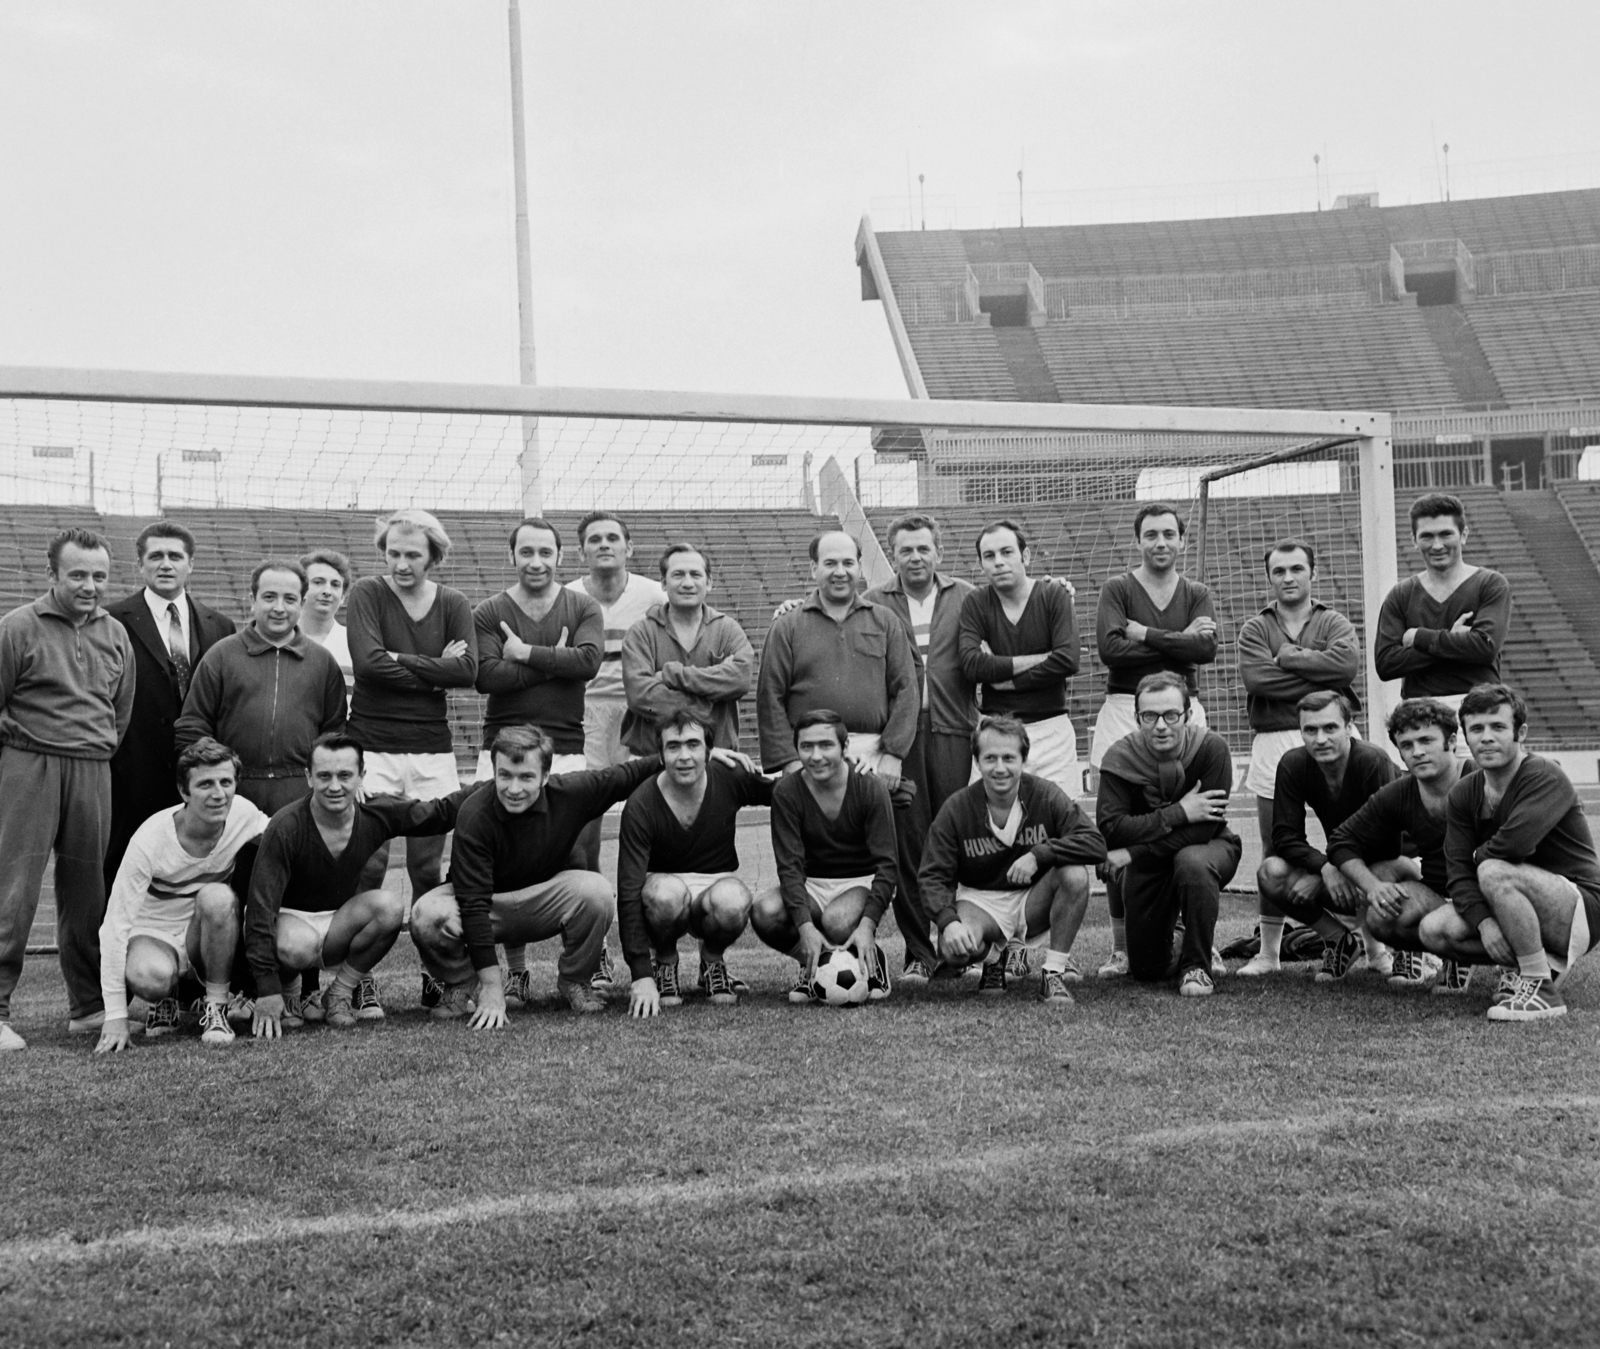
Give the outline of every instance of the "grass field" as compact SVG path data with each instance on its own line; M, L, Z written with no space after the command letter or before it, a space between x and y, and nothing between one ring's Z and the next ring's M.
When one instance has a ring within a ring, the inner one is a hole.
M1600 980L1578 970L1565 1020L1519 1027L1486 1022L1487 984L1461 1000L1400 993L1365 975L1319 988L1304 965L1265 985L1226 980L1211 1000L1089 980L1071 1011L1046 1010L1018 989L998 1005L946 984L858 1012L786 1005L787 963L745 941L732 958L756 992L735 1010L690 1004L652 1024L531 1008L496 1036L430 1022L416 1005L415 955L404 941L384 969L387 1023L209 1051L187 1036L104 1061L64 1033L65 1003L52 961L30 961L15 1016L33 1048L0 1060L6 1203L0 1226L0 1343L32 1346L122 1344L1012 1345L1413 1344L1595 1343L1600 1271L1600 1072L1594 1048ZM1100 904L1079 948L1095 964L1110 946ZM1227 899L1224 938L1246 932L1253 905ZM553 999L551 951L535 973Z

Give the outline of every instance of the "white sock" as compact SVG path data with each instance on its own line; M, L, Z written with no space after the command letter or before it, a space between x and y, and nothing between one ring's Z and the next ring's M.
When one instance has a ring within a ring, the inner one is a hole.
M205 996L207 1001L224 1006L228 1003L230 994L228 982L215 983L207 981L205 985Z
M280 980L281 993L285 1000L298 999L301 993L301 978L299 974L295 974L292 978Z
M1281 961L1281 945L1285 922L1282 916L1271 917L1263 915L1259 917L1260 943L1260 956L1276 963Z
M1363 929L1362 935L1369 964L1376 964L1381 960L1387 949L1384 943Z
M1043 971L1048 972L1065 972L1069 964L1069 953L1061 952L1051 949L1046 952L1043 962Z
M356 988L362 976L362 972L354 969L347 961L339 966L334 978L333 988L343 992L347 997L353 995Z
M525 970L527 965L526 945L505 946L508 970L513 973Z
M1550 980L1553 976L1548 954L1542 951L1532 956L1517 956L1520 974L1529 977Z

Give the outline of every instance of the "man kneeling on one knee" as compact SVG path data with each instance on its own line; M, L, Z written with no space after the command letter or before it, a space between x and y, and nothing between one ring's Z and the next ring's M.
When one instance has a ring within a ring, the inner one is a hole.
M1150 982L1180 975L1179 992L1184 996L1207 996L1214 991L1211 969L1220 891L1237 870L1242 844L1225 822L1233 762L1222 737L1190 723L1190 697L1182 676L1162 671L1141 679L1133 700L1139 729L1115 743L1102 760L1096 822L1108 846L1108 885L1119 885L1125 909L1129 975ZM1181 948L1173 950L1178 921L1184 923Z
M752 906L752 894L738 875L737 814L743 806L771 804L772 782L748 769L709 761L713 729L692 708L664 716L657 724L658 744L666 767L635 790L623 809L618 842L618 918L623 952L632 976L629 1010L634 1017L650 1017L683 1001L678 972L678 941L688 932L700 942L699 992L716 1005L736 1003L739 986L729 973L723 955L744 931Z
M1031 743L1025 724L1011 716L984 716L973 733L973 754L981 779L951 796L940 810L927 840L920 876L922 893L939 929L940 958L954 966L983 961L979 994L1002 994L1006 988L1005 949L1012 940L1048 941L1040 984L1040 998L1054 1005L1072 1005L1069 983L1082 979L1071 958L1072 947L1087 907L1091 868L1106 861L1105 841L1058 785L1024 772Z
M199 1012L202 1042L227 1045L236 1038L226 1016L230 972L238 943L240 899L229 883L240 851L256 841L267 824L267 816L235 791L241 762L232 750L205 736L184 749L175 766L181 805L156 812L136 830L116 874L100 934L102 991L106 1017L95 1052L118 1052L129 1047L128 997L130 992L151 1004L145 1027L148 1040L178 1029L177 980L190 969L206 984L205 1000Z

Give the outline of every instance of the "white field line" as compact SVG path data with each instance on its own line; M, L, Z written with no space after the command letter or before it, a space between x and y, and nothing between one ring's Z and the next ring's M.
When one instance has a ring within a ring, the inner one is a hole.
M144 1227L85 1241L61 1235L0 1243L0 1267L20 1264L77 1264L120 1255L173 1255L232 1246L385 1233L411 1233L514 1219L649 1208L664 1204L700 1204L757 1200L789 1193L835 1189L861 1183L902 1182L917 1175L983 1174L1081 1157L1123 1156L1208 1144L1223 1146L1259 1138L1286 1138L1334 1127L1445 1122L1526 1112L1540 1119L1557 1110L1600 1112L1600 1096L1515 1097L1492 1101L1386 1108L1380 1101L1369 1107L1342 1106L1322 1113L1204 1122L1147 1131L1101 1141L1070 1141L1000 1148L913 1164L897 1161L745 1177L578 1188L472 1200L435 1208L352 1210L316 1217L243 1217L236 1221Z

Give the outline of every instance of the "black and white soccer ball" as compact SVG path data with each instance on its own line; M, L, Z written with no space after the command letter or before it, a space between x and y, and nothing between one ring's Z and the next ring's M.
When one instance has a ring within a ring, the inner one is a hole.
M812 995L817 1000L830 1006L841 1007L859 1006L866 1002L868 994L868 976L860 961L852 951L840 948L825 950L819 958L811 988Z

